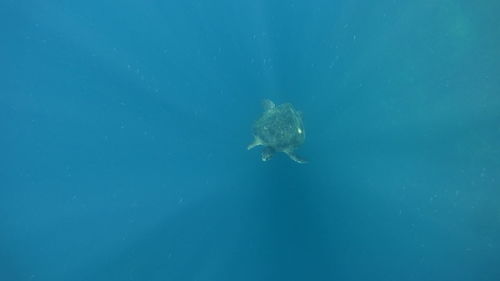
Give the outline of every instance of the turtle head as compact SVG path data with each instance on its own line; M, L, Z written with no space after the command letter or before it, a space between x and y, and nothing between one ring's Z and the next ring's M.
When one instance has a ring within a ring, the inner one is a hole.
M275 151L274 149L270 147L265 147L267 148L264 148L261 154L261 160L265 162L269 160L273 157Z

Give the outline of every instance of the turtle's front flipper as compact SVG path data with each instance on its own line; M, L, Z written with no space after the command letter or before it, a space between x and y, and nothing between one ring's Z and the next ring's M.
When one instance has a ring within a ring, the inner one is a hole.
M249 150L255 147L256 146L258 146L262 144L262 141L258 138L256 137L253 142L249 145L247 146L247 150Z
M300 157L293 152L285 152L291 159L298 163L304 164L308 162L304 159Z

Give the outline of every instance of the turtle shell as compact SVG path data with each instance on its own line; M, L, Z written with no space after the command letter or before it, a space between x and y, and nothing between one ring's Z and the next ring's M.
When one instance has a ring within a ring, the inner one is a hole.
M302 144L305 139L305 132L302 119L302 114L298 111L289 103L286 103L278 106L272 107L265 111L261 117L254 123L253 130L254 135L260 139L263 145L268 146L277 151L287 151L292 150Z

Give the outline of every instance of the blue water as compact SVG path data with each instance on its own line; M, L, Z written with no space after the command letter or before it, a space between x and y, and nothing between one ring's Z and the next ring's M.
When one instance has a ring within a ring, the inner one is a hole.
M319 1L151 1L25 1L3 0L0 4L0 281L55 281L192 280L201 281L270 280L500 281L500 34L499 1L475 1ZM259 150L245 150L252 139L252 124L262 112L261 100L268 97L278 104L289 102L303 112L307 139L297 152L310 161L305 165L297 164L281 153L263 164Z

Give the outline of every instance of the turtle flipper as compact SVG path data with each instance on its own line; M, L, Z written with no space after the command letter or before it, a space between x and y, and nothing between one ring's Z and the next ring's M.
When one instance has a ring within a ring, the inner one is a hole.
M298 163L303 164L307 163L308 161L294 153L295 152L285 152L290 158L291 159Z
M249 145L247 146L247 150L249 150L257 146L262 145L262 141L258 138L256 137L253 142Z
M272 103L272 101L268 99L264 99L262 102L262 105L265 111L267 111L275 108L275 105L273 101Z

